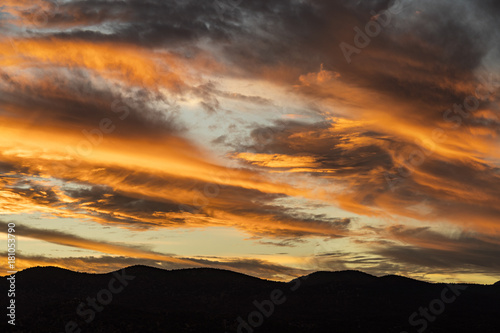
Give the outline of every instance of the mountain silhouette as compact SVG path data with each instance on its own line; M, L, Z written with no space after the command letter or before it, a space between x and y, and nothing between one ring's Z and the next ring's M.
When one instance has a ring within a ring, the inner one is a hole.
M305 277L298 278L305 280L304 285L319 285L327 283L357 284L370 283L377 279L376 277L369 274L359 271L349 270L344 271L338 271L334 272L328 271L323 271L315 272ZM292 282L296 280L292 280Z
M318 272L287 282L270 281L226 270L206 268L166 270L144 266L132 266L119 271L103 274L80 273L54 267L35 267L16 273L16 325L12 326L3 321L0 325L1 332L45 333L112 332L218 332L222 333L277 332L305 333L310 332L435 332L497 332L500 325L500 294L499 281L494 285L452 285L429 283L394 275L377 277L358 271ZM8 290L8 282L5 276L0 281L2 290ZM418 311L427 308L427 316Z

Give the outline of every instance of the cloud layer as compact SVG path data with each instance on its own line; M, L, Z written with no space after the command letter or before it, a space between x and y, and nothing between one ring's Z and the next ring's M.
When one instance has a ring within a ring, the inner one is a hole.
M4 31L0 40L0 212L5 219L26 219L41 213L44 219L69 219L92 222L119 230L199 229L220 226L233 228L249 236L248 243L257 241L278 248L295 247L322 239L347 245L349 249L301 254L302 269L252 259L220 256L218 266L237 267L266 277L316 268L304 266L308 255L318 266L355 268L369 261L371 273L421 274L424 270L439 269L442 274L498 274L500 268L493 262L500 232L499 65L498 5L493 1L445 1L377 0L355 3L343 0L199 1L39 1L5 1L0 9L0 25ZM111 241L103 244L55 230L42 231L23 226L26 237L113 255L102 259L102 267L116 267L130 258L190 265L216 265L199 259L148 252ZM93 258L60 258L52 262L74 268ZM31 252L26 261L49 263L51 259ZM458 229L460 238L447 232Z

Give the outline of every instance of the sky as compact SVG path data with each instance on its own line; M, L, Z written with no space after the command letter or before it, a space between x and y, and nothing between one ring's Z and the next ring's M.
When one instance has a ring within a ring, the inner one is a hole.
M16 223L17 270L35 266L56 266L84 272L102 273L137 264L166 268L207 267L227 269L271 280L288 280L320 270L360 270L377 276L396 274L428 281L490 283L500 280L500 117L499 106L500 68L500 5L495 1L368 0L364 1L326 0L87 0L4 0L0 7L0 232L6 246L8 223ZM6 258L0 266L8 271Z

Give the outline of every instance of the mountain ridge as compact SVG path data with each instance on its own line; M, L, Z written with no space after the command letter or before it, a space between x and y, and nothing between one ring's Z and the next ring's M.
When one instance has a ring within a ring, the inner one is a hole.
M378 277L358 271L316 272L285 282L266 280L224 269L198 268L168 270L147 266L137 265L101 274L80 273L55 267L34 267L16 273L16 325L14 331L5 321L0 323L0 331L20 333L72 333L87 332L100 333L157 332L161 331L177 333L191 332L264 333L285 333L330 332L334 326L336 332L358 332L387 333L416 332L419 327L414 324L424 321L419 314L420 308L436 309L436 304L442 304L443 310L436 311L435 320L426 322L432 332L473 332L478 326L477 318L481 318L481 332L496 332L500 324L500 312L497 305L500 298L500 288L496 285L454 285L439 283L430 283L398 276L386 276ZM9 283L6 276L0 280L0 289L8 291ZM408 320L415 312L418 316L412 321ZM2 306L8 306L2 297ZM68 332L67 325L73 326Z
M339 281L343 281L348 277L354 277L362 280L377 279L399 281L411 281L430 284L443 284L443 282L434 282L426 281L394 274L378 276L372 275L359 270L322 271L316 271L309 274L294 278L289 281L280 281L262 278L239 272L226 269L206 267L199 267L175 269L166 269L158 267L143 265L131 265L119 269L101 273L97 273L77 271L56 266L36 266L27 268L16 272L16 274L23 274L35 272L58 271L63 272L66 274L78 274L96 276L113 274L122 270L132 270L136 271L145 270L160 272L177 272L177 273L194 271L199 272L205 271L214 272L224 272L228 273L265 281L276 282L291 283L299 279L307 279L311 277L320 279L328 276L337 277ZM473 285L478 283L446 282L451 283ZM498 281L490 285L500 285L500 281ZM1 279L9 276L11 274L0 276Z

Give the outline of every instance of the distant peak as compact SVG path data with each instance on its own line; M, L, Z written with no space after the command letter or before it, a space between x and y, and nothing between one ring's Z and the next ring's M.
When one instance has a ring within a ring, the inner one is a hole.
M396 284L403 284L414 283L425 284L429 284L429 282L418 280L411 278L403 276L397 275L387 275L379 277L379 280L382 281L389 283Z
M344 270L342 271L319 271L311 273L309 276L319 276L323 275L328 276L359 276L370 277L374 278L375 276L369 274L358 270Z
M346 270L342 271L320 271L312 273L302 278L302 279L307 280L306 284L313 285L319 284L340 283L364 283L374 281L377 279L376 277L366 273L356 270Z

